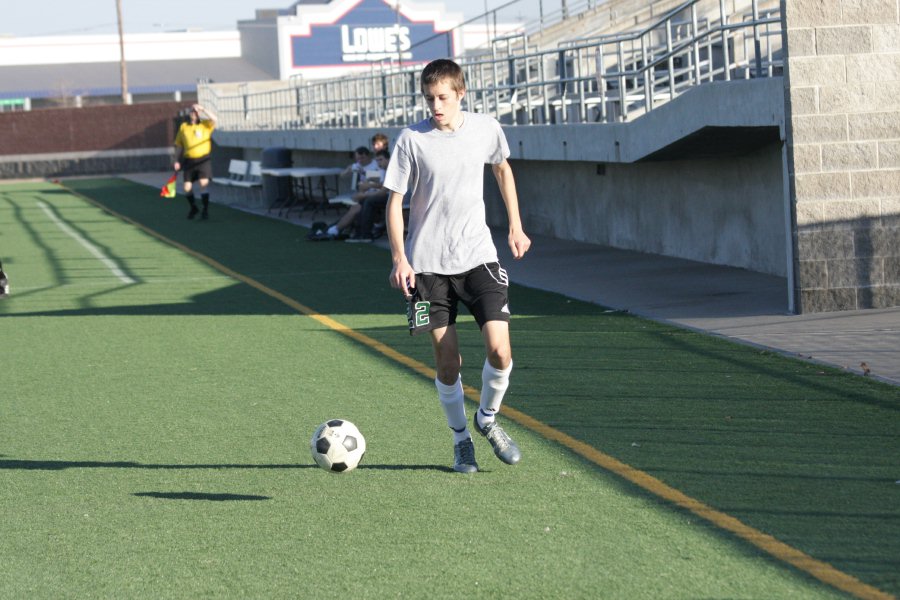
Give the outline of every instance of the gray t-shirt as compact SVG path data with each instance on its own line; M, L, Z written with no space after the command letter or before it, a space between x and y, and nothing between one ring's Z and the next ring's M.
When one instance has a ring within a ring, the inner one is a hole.
M408 262L417 273L460 274L485 263L498 261L497 254L486 220L483 192L485 164L499 164L510 155L507 141L500 125L494 117L463 111L464 121L458 130L450 132L439 131L428 119L404 129L398 138L385 177L384 187L401 194L411 193L406 251Z

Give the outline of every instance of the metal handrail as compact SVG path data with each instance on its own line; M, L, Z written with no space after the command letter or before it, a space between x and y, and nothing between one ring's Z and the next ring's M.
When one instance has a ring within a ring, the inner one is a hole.
M689 0L667 12L642 30L569 42L549 50L529 49L526 36L520 48L506 37L495 40L487 54L457 57L466 74L467 90L463 105L466 110L491 114L507 125L523 125L578 122L620 122L635 118L695 86L715 80L777 76L780 72L781 18L776 9L759 10L760 0L748 0L749 13L725 13L725 0ZM419 91L419 66L403 66L388 62L367 72L329 80L307 81L294 77L278 89L251 92L248 85L236 95L216 94L215 84L198 87L201 101L214 107L222 130L327 128L404 126L427 117L427 109Z

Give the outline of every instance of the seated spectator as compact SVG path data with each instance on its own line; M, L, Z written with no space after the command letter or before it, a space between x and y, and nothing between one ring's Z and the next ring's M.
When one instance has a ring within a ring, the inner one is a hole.
M390 154L384 150L376 153L376 161L381 171L381 180L378 187L366 194L360 203L359 216L357 222L357 235L345 241L352 242L372 242L384 232L383 228L376 233L375 227L376 221L380 216L382 221L389 194L383 186L383 177L389 162Z
M374 168L372 151L368 148L364 146L359 146L354 151L354 162L347 166L341 174L341 176L348 176L355 172L359 175L359 179L361 182L367 170Z
M388 192L383 186L383 180L390 156L386 150L381 150L376 153L375 168L369 168L361 178L353 197L356 203L351 206L338 222L330 226L325 233L314 239L346 239L350 241L372 242L372 219L376 213L379 206L383 209L387 202ZM366 203L371 203L367 216L367 223L357 223ZM356 234L347 239L347 232L355 226L357 230Z
M381 133L375 133L371 139L371 148L373 152L377 155L377 151L383 150L387 151L389 144L389 139L385 134Z

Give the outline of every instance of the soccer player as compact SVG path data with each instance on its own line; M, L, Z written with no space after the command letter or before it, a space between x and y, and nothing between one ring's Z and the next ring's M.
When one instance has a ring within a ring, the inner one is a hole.
M9 290L10 290L8 277L3 270L2 266L2 262L0 262L0 299L3 299L9 296Z
M513 174L507 159L510 153L504 133L495 118L461 110L461 102L466 92L463 71L455 62L441 58L426 65L421 74L421 89L432 116L401 131L386 173L384 186L391 191L387 207L387 225L393 264L389 280L408 299L408 319L411 334L430 333L437 371L435 383L448 424L454 435L455 472L477 473L478 469L464 406L464 393L460 376L461 359L456 326L458 303L462 302L475 317L485 343L486 359L483 366L480 405L473 419L474 429L487 438L499 460L514 465L522 458L518 447L496 421L513 365L509 332L508 277L501 267L486 219L483 192L484 164L490 164L506 208L509 227L508 244L514 258L521 259L532 244L522 228ZM403 196L410 191L408 236L404 244Z
M183 170L183 188L190 207L187 219L193 219L198 212L193 188L194 182L198 182L201 190L202 209L201 218L207 220L209 200L208 185L212 176L211 155L212 146L211 135L216 126L217 118L213 112L198 104L194 104L191 108L188 122L182 123L176 135L174 144L176 148L176 160L174 164L174 171Z

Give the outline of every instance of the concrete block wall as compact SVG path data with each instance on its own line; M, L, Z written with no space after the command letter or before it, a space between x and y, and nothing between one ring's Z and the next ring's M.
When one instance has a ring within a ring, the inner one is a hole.
M900 306L900 0L782 0L787 52L785 87L789 178L793 225L794 293L798 311L804 313Z
M781 144L773 144L746 156L620 164L579 161L537 161L510 160L519 192L521 215L527 231L548 236L694 260L700 262L738 267L783 277L787 268L782 180ZM493 178L488 171L485 176L485 195L489 222L495 226L506 226L506 211Z

